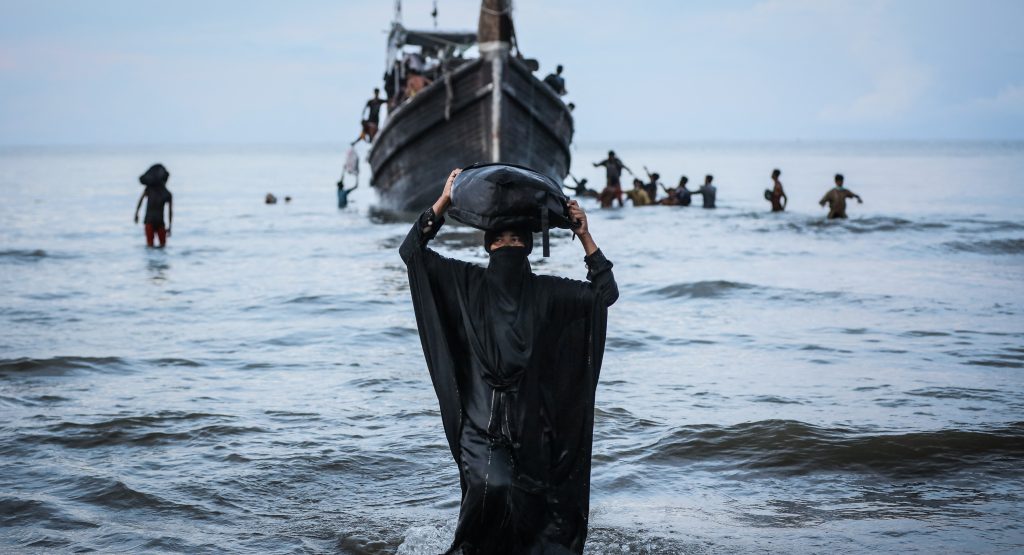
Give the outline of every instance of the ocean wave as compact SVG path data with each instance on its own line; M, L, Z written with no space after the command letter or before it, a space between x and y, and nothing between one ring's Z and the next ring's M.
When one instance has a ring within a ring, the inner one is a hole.
M0 501L0 526L38 525L43 522L47 528L61 530L88 528L98 528L99 524L81 520L71 516L52 503L36 499L28 499L17 497L2 497Z
M213 511L195 505L176 502L153 493L148 493L132 487L119 479L95 476L85 476L70 480L66 487L75 493L71 498L77 501L119 510L141 510L183 513L190 518L206 519L221 513Z
M896 217L874 216L876 217L857 217L846 219L829 219L822 217L806 218L799 220L786 220L778 223L782 225L770 225L753 230L762 233L775 232L780 229L798 233L826 233L845 232L857 234L903 232L932 231L951 227L950 223L921 220L917 221Z
M20 439L26 442L35 443L56 444L71 448L87 448L121 446L145 446L215 440L244 434L266 432L263 428L247 426L234 426L223 422L233 418L222 415L168 411L151 415L121 417L90 423L62 422L48 426L44 429L48 434L24 435ZM197 426L192 422L205 423Z
M40 359L23 357L12 359L0 359L0 373L8 372L29 373L44 375L61 375L82 370L100 371L121 370L127 370L126 361L119 357L85 357L68 356Z
M1024 224L1012 221L990 220L985 220L969 218L955 218L948 221L956 226L958 232L977 232L988 233L1006 231L1019 231L1024 230Z
M606 349L610 351L635 351L644 349L649 345L646 341L619 336L613 336L606 339Z
M184 358L162 358L143 360L129 360L119 357L100 357L58 356L49 358L40 358L22 357L11 359L0 359L0 375L6 372L15 373L27 373L39 375L65 375L80 371L86 371L112 373L123 373L135 371L141 366L154 365L158 367L179 367L194 368L203 366L203 363Z
M723 462L749 470L798 474L825 471L870 469L924 474L990 463L1018 461L1024 453L1024 421L996 428L970 430L950 429L893 434L865 432L857 429L837 427L821 427L792 420L766 420L727 426L706 425L678 428L640 451L645 462L656 464L719 464Z
M945 243L944 246L951 251L979 254L1000 255L1013 255L1024 254L1024 238L1012 238L1008 239L998 239L978 241L954 241Z
M0 261L27 262L37 262L49 256L43 249L6 249L0 251Z
M775 287L725 280L709 280L705 281L678 283L650 289L640 294L653 298L662 299L684 298L695 299L713 299L745 294L747 298L769 301L825 301L841 299L845 303L862 303L869 299L855 297L847 293L836 291L818 291L806 289Z
M674 284L652 290L648 294L665 298L715 298L727 295L734 292L754 289L759 287L752 284L722 280L714 280L712 281L704 281Z
M1002 402L1004 398L1001 391L993 389L959 388L955 387L928 387L905 392L908 395L941 399L970 400L978 400L998 402Z

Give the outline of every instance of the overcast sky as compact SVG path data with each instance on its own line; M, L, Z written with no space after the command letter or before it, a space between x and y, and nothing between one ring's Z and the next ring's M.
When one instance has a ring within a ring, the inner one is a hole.
M540 60L542 75L564 63L569 97L576 105L578 142L837 139L873 140L1024 139L1024 0L770 0L728 1L518 0L514 15L523 54ZM394 10L391 0L173 0L0 0L0 145L47 144L337 143L355 137L361 107L383 75L386 33ZM480 2L472 0L438 0L440 28L474 30ZM408 27L430 27L431 0L406 0L403 19Z

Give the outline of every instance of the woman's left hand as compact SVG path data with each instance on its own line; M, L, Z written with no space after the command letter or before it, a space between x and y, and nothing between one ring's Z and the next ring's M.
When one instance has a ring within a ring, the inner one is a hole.
M570 200L568 204L570 220L578 225L572 230L574 234L582 238L584 236L589 234L587 216L582 208L576 200Z

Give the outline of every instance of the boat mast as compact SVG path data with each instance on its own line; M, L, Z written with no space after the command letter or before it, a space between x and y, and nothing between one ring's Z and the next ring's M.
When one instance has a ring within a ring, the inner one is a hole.
M492 75L490 141L491 162L501 162L501 145L502 95L503 73L506 65L512 36L511 0L482 0L478 29L478 46L481 58L490 62Z
M512 34L511 0L482 0L480 16L478 26L478 44L483 44L493 42L499 42L510 43Z

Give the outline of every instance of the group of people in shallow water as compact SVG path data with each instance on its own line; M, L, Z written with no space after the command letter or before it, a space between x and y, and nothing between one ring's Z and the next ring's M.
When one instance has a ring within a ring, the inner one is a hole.
M712 209L716 208L717 187L713 184L714 177L710 174L706 175L702 186L693 190L688 189L688 178L682 175L676 187L667 188L660 181L660 174L644 168L648 181L641 180L613 151L609 151L606 159L593 163L594 167L604 167L606 172L606 186L600 191L588 188L586 179L577 179L571 175L574 185L566 187L578 197L597 199L602 208L623 207L627 198L635 206L665 205L670 206L691 206L694 195L701 195L703 208ZM829 205L828 219L846 218L846 199L853 198L862 204L862 197L844 188L844 175L836 173L834 187L825 194L819 202L821 206ZM787 207L788 199L780 179L781 170L775 169L771 173L772 188L764 190L764 197L771 205L771 212L783 212ZM624 190L620 181L624 170L633 177L632 189ZM659 197L659 190L664 195Z

